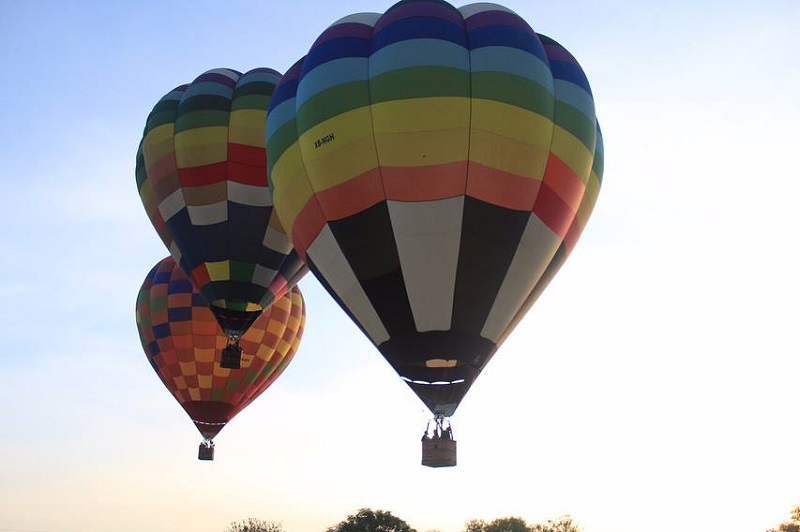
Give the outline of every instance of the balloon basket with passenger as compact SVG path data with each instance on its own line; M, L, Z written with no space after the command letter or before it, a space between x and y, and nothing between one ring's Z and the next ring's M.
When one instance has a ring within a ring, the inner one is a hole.
M450 421L442 416L438 416L428 423L422 437L422 465L430 467L451 467L457 465L457 442L454 440Z
M242 349L239 341L239 337L235 335L229 335L228 338L226 347L222 351L220 363L220 367L228 369L240 369L241 365Z
M200 443L198 453L198 460L204 460L209 461L214 460L214 443L212 439L206 439Z

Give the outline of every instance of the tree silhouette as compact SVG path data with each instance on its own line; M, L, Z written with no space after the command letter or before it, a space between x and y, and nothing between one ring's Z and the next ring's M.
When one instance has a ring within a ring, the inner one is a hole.
M767 530L766 532L800 532L800 505L793 507L790 516L790 520L782 523L776 528L772 528Z
M548 520L546 524L536 524L530 527L530 532L581 532L581 527L576 523L573 520L568 514L555 520Z
M225 532L285 532L285 530L280 523L253 518L250 518L239 521L231 522L226 529Z
M485 532L488 524L485 520L479 519L474 519L469 521L465 524L463 532Z
M480 519L473 519L465 524L463 532L581 532L580 526L572 520L570 516L566 515L554 520L550 520L545 524L540 524L528 525L524 519L516 517L508 517L496 519L488 523L484 520ZM792 530L788 531L779 530L773 532L800 532Z
M524 519L517 517L506 517L504 518L499 518L494 520L485 527L485 532L528 532L529 529Z
M412 528L403 520L391 514L391 512L378 510L374 511L368 508L363 508L353 515L348 515L347 519L334 526L328 528L326 532L417 532Z

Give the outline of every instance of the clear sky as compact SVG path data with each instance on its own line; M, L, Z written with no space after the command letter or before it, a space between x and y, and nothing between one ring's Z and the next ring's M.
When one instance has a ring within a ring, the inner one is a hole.
M800 2L786 1L505 1L539 32L554 37L575 54L589 76L604 134L606 157L604 187L584 237L558 276L485 370L452 419L459 448L458 467L434 470L420 466L419 438L428 416L422 404L310 275L299 284L308 304L307 329L297 357L281 378L218 436L215 462L197 461L198 432L146 363L133 319L136 293L150 267L168 254L144 214L134 183L135 152L148 111L165 92L213 67L287 69L330 23L353 12L386 10L392 1L189 1L175 2L0 2L0 169L1 199L0 321L7 332L0 370L0 531L222 531L230 521L251 517L282 521L289 532L321 531L362 507L389 510L421 531L459 532L467 519L519 516L532 523L569 513L590 532L759 531L782 520L800 499L800 385L798 208L799 170Z

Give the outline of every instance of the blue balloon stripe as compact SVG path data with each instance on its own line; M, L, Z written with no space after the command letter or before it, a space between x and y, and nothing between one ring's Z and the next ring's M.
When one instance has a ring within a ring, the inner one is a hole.
M467 37L464 27L455 25L450 22L440 18L428 17L412 17L405 19L401 19L380 29L373 37L371 42L373 52L397 42L415 39L434 39L449 41L467 49Z
M332 60L349 57L368 57L370 53L369 40L355 37L347 37L332 40L315 47L311 50L305 59L302 69L301 77L320 65Z
M365 57L349 57L329 61L317 67L303 75L302 82L297 91L296 105L297 109L311 97L331 87L347 83L367 80L369 75L369 68L370 60Z
M472 50L470 53L471 57L471 72L503 72L530 80L546 88L552 93L553 79L548 63L535 55L523 50L501 46L492 46Z
M554 83L556 89L555 94L557 100L564 102L579 110L588 117L595 117L595 112L594 101L592 95L586 91L584 87L572 83L558 78Z
M268 114L272 112L272 110L280 105L287 100L294 99L296 95L299 79L287 79L285 76L277 86L271 98Z
M587 93L591 95L591 89L588 81L582 69L577 64L561 61L550 61L550 67L555 80L562 80L570 82L584 89Z
M266 131L267 139L271 136L281 127L287 123L295 119L296 115L296 101L294 97L289 99L285 99L275 107L270 109L267 116Z
M547 54L542 44L536 35L521 28L505 26L483 26L472 30L469 34L469 48L476 49L489 46L503 46L517 48L528 52L538 57L543 61L547 61Z
M460 11L448 2L444 0L401 0L395 4L383 13L375 24L376 32L400 20L406 20L412 18L434 18L450 22L459 26L463 25L463 16Z
M401 41L382 48L373 53L369 60L369 78L375 77L384 73L405 68L427 66L439 66L468 71L470 70L470 61L468 49L460 45L449 41L437 39L421 38Z

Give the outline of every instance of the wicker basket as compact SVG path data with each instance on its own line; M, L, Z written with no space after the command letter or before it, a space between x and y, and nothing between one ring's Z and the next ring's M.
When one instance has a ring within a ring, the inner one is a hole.
M426 439L422 441L422 465L432 467L449 467L457 465L457 452L456 441L443 438L434 438L430 439Z

